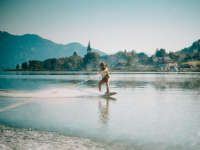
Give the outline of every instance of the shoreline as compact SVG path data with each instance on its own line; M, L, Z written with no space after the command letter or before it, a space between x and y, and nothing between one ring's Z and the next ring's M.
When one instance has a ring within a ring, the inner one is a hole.
M30 149L28 150L42 149L55 150L53 149L64 150L105 150L104 146L101 145L87 138L73 137L61 135L55 132L43 131L21 128L11 127L0 123L0 149L6 150L10 150L14 149L19 150L25 150Z
M53 74L52 75L56 74L55 75L59 74L57 75L68 74L97 74L100 72L96 71L3 71L0 73L18 73L31 75L38 74L45 75L45 74L49 75ZM200 71L185 71L187 72L179 71L175 72L169 71L112 71L111 69L110 73L113 74L119 74L123 73L128 74L196 74L200 73Z

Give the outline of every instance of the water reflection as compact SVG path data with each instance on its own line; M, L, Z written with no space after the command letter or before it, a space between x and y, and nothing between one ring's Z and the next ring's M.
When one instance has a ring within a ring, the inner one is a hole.
M200 87L200 80L196 79L191 79L187 80L181 80L183 81L174 80L170 81L166 80L156 80L155 82L151 82L148 84L150 84L156 89L162 90L169 89L181 89L194 90L199 91Z
M112 74L111 77L111 88L133 88L131 89L140 88L145 88L149 86L159 90L173 89L177 89L192 90L199 91L200 89L200 78L199 74L163 74ZM85 87L91 87L93 88L97 86L99 80L98 76L94 72L93 74L85 73L80 74L76 73L63 73L63 75L62 72L58 75L51 75L51 73L44 76L45 75L40 75L41 73L36 74L38 75L31 76L25 73L20 73L20 75L0 75L0 88L3 89L7 88L8 89L12 88L13 89L27 89L27 87L31 89L35 88L36 89L43 88L47 87L64 86L68 84L77 84L78 86ZM17 85L21 85L20 87Z
M142 88L148 85L148 83L144 81L138 81L135 79L136 80L131 80L125 81L127 80L123 81L122 80L120 81L112 81L111 84L112 86L118 88L118 87L129 88Z
M119 77L115 77L115 76L111 78L111 83L110 81L111 88L133 88L131 89L140 88L145 88L149 86L154 88L157 90L175 89L179 89L190 90L200 91L200 77L198 76L177 76L179 75L171 77L162 75L158 76L148 77L134 77L134 75L133 75L129 77L122 77L124 78ZM94 79L91 79L85 82L85 86L94 88L98 84L98 80Z
M103 100L99 100L98 106L99 114L99 119L102 125L105 126L108 124L109 118L109 101L110 100L106 99L106 103L104 105L102 101Z
M99 118L100 121L102 126L105 127L108 125L110 117L109 118L110 106L110 101L114 101L117 99L113 97L103 97L103 98L99 100L98 104Z
M133 79L135 80L129 80L121 81L123 80L117 81L111 81L111 87L116 88L120 87L123 88L144 88L149 86L154 88L158 90L175 89L193 90L198 91L200 90L200 79L196 78L184 79L185 78L179 79L177 78L169 80L170 79L164 78L159 78L146 81L148 80L144 78L143 80Z

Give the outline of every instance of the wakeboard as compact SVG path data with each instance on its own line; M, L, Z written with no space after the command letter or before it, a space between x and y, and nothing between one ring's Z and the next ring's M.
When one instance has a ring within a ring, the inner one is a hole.
M110 97L117 94L117 92L109 92L111 93L106 93L102 96L109 97Z

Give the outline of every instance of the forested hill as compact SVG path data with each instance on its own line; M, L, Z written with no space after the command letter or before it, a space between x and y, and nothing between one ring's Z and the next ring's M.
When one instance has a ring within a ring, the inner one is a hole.
M72 55L76 51L78 55L83 56L87 53L87 48L79 43L76 42L67 44L66 45L62 44L58 44L34 34L17 35L13 35L7 32L1 32L0 30L0 68L13 68L18 64L26 61L33 60L44 60L49 58L53 58L68 57ZM96 49L92 49L93 51L98 53L101 55L105 55L105 53L101 51Z
M192 45L188 47L181 50L179 51L182 53L193 53L200 52L200 39L192 43Z

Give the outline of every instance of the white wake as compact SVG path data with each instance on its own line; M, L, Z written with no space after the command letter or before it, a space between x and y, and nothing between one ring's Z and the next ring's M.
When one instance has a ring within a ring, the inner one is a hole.
M43 89L32 91L24 91L6 90L8 91L4 90L0 91L0 96L3 97L7 97L24 98L62 98L69 97L67 98L85 97L100 96L101 92L100 94L97 89L88 88L86 89L79 89L61 88L53 88L49 89Z

